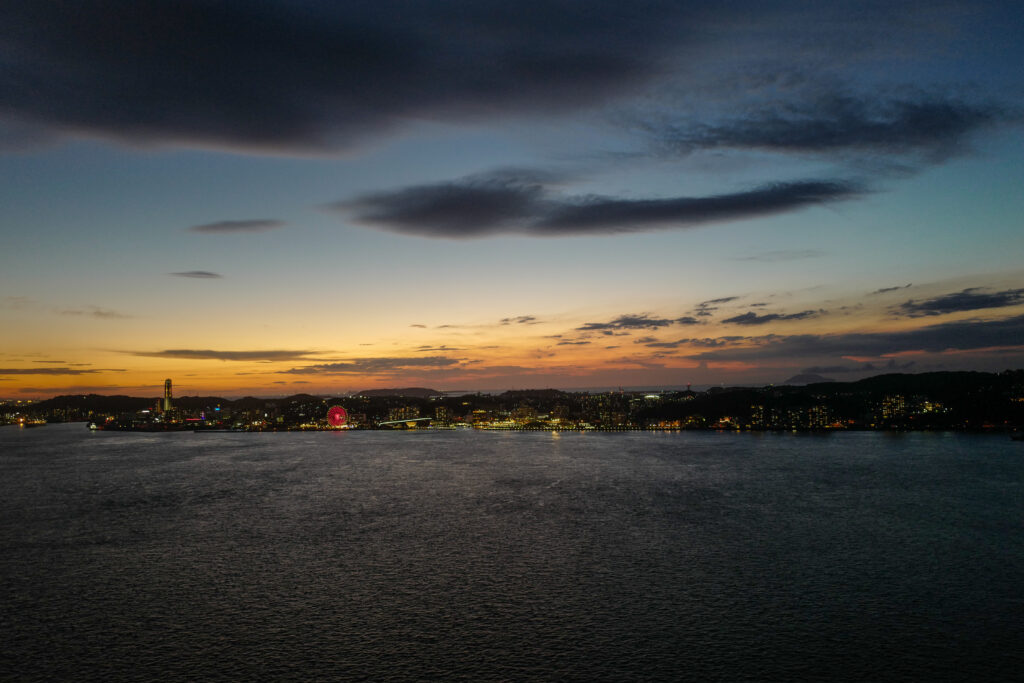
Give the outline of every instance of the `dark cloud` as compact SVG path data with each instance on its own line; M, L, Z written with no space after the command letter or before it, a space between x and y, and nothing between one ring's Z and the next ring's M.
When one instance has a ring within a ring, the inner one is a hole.
M587 323L575 329L582 331L601 331L605 330L640 329L655 329L668 326L676 323L676 319L658 318L653 318L645 313L641 315L622 315L610 322L604 323Z
M780 262L813 258L824 256L825 252L818 250L807 249L805 250L775 250L749 256L739 257L734 260L742 261L771 262Z
M685 340L669 341L659 341L653 340L651 341L644 342L644 346L651 348L677 348L685 343Z
M1014 289L995 292L986 292L984 288L968 288L959 292L949 294L926 300L908 300L894 309L899 314L909 317L917 317L932 316L954 313L1014 306L1024 304L1024 289Z
M702 197L682 197L655 199L624 199L602 196L564 197L549 192L549 186L539 179L503 174L474 176L453 182L416 186L389 192L375 193L331 204L327 208L349 215L356 223L401 233L427 237L468 238L507 234L542 236L560 236L584 234L611 234L685 227L759 217L859 197L866 190L847 181L802 181L774 184L746 191Z
M769 314L759 315L753 312L749 312L726 319L722 320L723 323L727 323L745 325L759 325L777 321L800 320L819 316L825 312L823 311L806 310L798 313L790 314Z
M228 351L181 349L157 351L134 351L124 352L131 355L145 357L170 358L200 360L245 361L264 361L269 362L305 359L316 352L305 350Z
M410 187L390 192L375 193L331 204L327 208L352 215L357 222L398 232L438 237L467 237L511 231L537 213L543 211L545 189L542 181L530 174L522 175L499 171L494 173L475 175L453 182Z
M578 346L591 344L593 342L586 340L564 340L557 342L556 346L565 346L574 345Z
M873 291L868 294L870 295L876 295L904 289L912 287L912 282L902 286L898 286L884 287Z
M541 235L552 230L557 233L624 232L649 229L655 227L676 227L749 218L796 210L802 208L856 197L863 193L862 189L850 183L841 181L805 181L775 184L749 191L695 198L685 197L663 199L631 200L602 197L595 197L557 207L538 223Z
M838 359L844 357L876 358L897 353L915 352L938 353L948 351L970 351L995 347L1024 347L1024 315L996 321L962 321L930 325L912 330L874 333L855 333L828 335L775 335L749 339L750 346L717 349L692 355L692 359L710 361L739 361L752 362L784 359L795 363L802 359L831 357Z
M193 271L175 272L167 274L174 277L201 279L222 279L222 275L214 272L195 270Z
M410 327L417 328L425 329L428 326L421 324L410 324Z
M387 373L396 371L412 369L451 368L460 366L464 360L440 356L430 357L393 357L359 358L338 362L317 364L289 369L281 372L292 374L321 374L334 375Z
M555 111L601 102L660 72L667 51L699 35L689 3L643 0L624 8L618 1L594 0L585 3L487 0L410 3L399 0L352 3L269 1L256 3L191 0L80 0L71 6L57 0L5 2L0 30L3 64L0 74L0 109L23 123L144 142L184 142L249 149L313 150L348 147L370 132L386 130L414 118L471 119L493 113Z
M904 3L896 10L884 3L733 0L716 4L694 0L638 0L627 5L617 0L467 0L344 2L161 0L4 1L0 35L0 109L8 119L0 129L0 145L46 139L56 132L137 142L185 144L252 150L318 151L351 148L370 135L422 120L462 121L527 113L555 113L608 104L647 90L660 93L672 86L693 94L734 81L747 91L756 79L773 85L776 97L750 115L697 127L677 123L659 132L678 148L751 147L801 151L853 147L941 150L999 114L988 107L937 97L861 98L847 94L819 96L802 105L785 105L786 88L802 71L849 71L922 46L931 47L957 31L941 23L967 6L972 16L981 14L976 2Z
M187 229L193 232L212 234L233 234L263 232L283 227L287 225L282 221L273 219L255 219L251 220L229 220L193 226Z
M750 337L740 336L725 336L716 338L685 338L673 341L661 341L648 337L633 342L652 348L677 348L687 346L693 346L711 348L715 348L732 345L738 342L747 341L751 339Z
M501 325L518 324L536 324L540 322L534 316L524 315L526 316L521 316L501 319L500 323Z
M989 104L974 104L942 96L922 96L899 99L829 94L805 103L786 102L772 110L761 109L746 117L722 123L670 126L656 132L662 143L686 153L701 149L734 148L817 154L855 151L892 155L922 155L931 160L941 160L961 150L967 137L980 129L1007 120L1010 116L999 107Z

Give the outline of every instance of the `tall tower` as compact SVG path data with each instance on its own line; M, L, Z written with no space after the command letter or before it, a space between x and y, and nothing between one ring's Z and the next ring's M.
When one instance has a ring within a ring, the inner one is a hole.
M164 412L169 412L172 408L172 383L171 379L166 379L164 385L164 395L162 407Z

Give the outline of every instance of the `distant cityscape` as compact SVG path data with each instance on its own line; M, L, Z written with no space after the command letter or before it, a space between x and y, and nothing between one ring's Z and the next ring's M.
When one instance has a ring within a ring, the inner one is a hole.
M1018 431L1024 424L1024 370L1009 370L1001 373L955 372L880 375L855 382L824 382L803 386L717 387L702 391L656 391L568 392L550 389L452 395L426 388L370 390L347 396L330 397L302 394L276 399L173 396L172 381L167 379L162 398L95 395L67 395L39 401L9 400L0 402L0 424L30 427L53 423L82 422L96 430L133 431L264 431L372 429L605 430L740 430L747 431L920 430Z

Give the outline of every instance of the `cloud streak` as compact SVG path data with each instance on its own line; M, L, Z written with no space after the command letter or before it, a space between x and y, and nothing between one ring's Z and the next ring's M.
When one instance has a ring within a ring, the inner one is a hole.
M775 250L749 256L739 257L735 259L741 261L768 262L780 262L817 258L825 255L825 252L818 250L807 249L803 250Z
M43 367L39 368L0 368L0 375L10 376L11 375L78 375L93 374L111 372L125 372L125 369L88 369L69 367Z
M432 369L456 367L462 365L463 360L442 356L429 356L427 357L387 357L357 358L339 362L325 363L293 368L282 371L283 373L304 375L309 374L338 375L391 373L398 371L414 369Z
M909 283L901 286L892 286L880 288L873 291L869 293L869 296L872 296L910 288L913 283Z
M946 97L932 96L898 99L832 94L819 97L812 102L800 104L789 102L773 111L759 111L747 117L721 123L670 126L656 132L662 143L684 153L705 149L727 148L809 154L833 154L846 150L888 155L921 155L931 160L940 161L960 151L969 135L987 127L1006 121L1010 116L999 107L991 104L974 104Z
M723 323L745 325L760 325L778 321L801 320L816 317L824 313L824 311L805 310L801 312L792 314L774 314L772 313L760 315L753 312L749 312L722 320Z
M193 271L175 272L169 273L170 276L183 278L202 279L220 279L224 277L220 274L210 271L194 270Z
M531 325L540 323L535 316L527 315L507 318L503 318L500 322L501 325L520 324L526 324Z
M251 220L228 220L192 226L187 229L192 232L208 234L240 234L264 232L284 227L287 223L274 219L253 219Z
M502 175L471 176L454 182L409 187L393 191L369 194L332 204L328 208L342 213L358 224L416 236L440 238L476 238L507 234L541 236L603 235L689 227L772 215L859 197L867 191L853 182L837 180L801 181L772 184L746 191L699 197L680 197L649 199L627 199L604 196L563 197L541 182Z
M626 314L606 323L589 322L575 329L580 331L629 330L656 329L676 324L676 319L660 318L651 317L649 314L631 315Z
M64 309L59 311L60 315L69 316L84 316L101 319L129 319L134 317L133 315L121 313L117 311L96 306L87 306L82 308Z
M722 305L739 299L741 297L733 296L727 296L704 301L698 303L694 310L694 315L700 317L711 317Z
M189 349L172 349L157 351L129 351L123 352L133 356L176 359L199 360L249 361L274 362L300 360L305 359L317 352L306 350L211 350Z

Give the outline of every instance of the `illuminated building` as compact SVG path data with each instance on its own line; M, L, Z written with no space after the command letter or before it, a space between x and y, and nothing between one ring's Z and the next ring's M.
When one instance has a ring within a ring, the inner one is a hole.
M435 409L435 418L437 423L443 425L449 425L452 421L452 415L450 410L445 406L437 406Z
M881 414L884 419L892 419L904 416L906 412L906 404L904 396L897 394L895 395L886 395L883 399L881 407Z
M170 412L172 409L172 379L166 379L164 385L164 395L162 405L163 412Z

